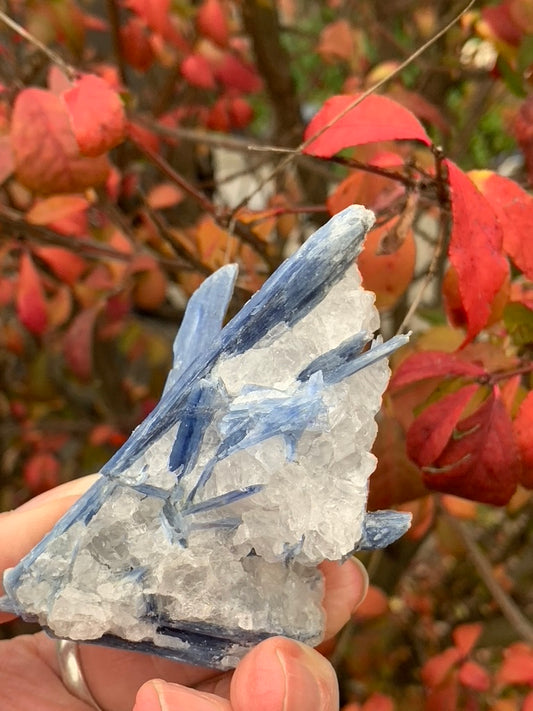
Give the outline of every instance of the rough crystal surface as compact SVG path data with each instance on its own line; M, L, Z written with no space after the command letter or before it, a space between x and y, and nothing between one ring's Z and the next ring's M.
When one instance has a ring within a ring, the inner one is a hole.
M324 560L340 560L356 548L383 547L400 536L409 524L405 516L394 512L366 513L367 481L376 464L370 451L376 432L375 416L390 374L385 357L406 340L400 336L384 344L371 335L380 325L372 294L363 290L353 262L373 221L372 213L355 205L336 216L291 257L225 328L221 326L236 276L235 266L227 266L208 279L191 299L174 346L174 364L159 405L104 468L98 482L18 566L4 574L5 595L0 606L39 622L55 636L137 649L223 669L234 666L250 646L270 635L283 634L315 645L323 632L322 580L316 566Z

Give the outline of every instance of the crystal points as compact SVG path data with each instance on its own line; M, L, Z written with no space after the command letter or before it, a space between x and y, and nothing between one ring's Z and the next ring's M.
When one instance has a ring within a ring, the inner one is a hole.
M384 343L372 336L380 324L372 294L363 290L354 261L374 220L372 213L357 205L340 213L308 239L302 248L284 263L223 329L222 324L237 274L232 264L211 275L191 298L174 345L174 363L159 404L103 469L97 482L18 565L4 574L5 597L0 599L0 608L38 622L54 636L149 652L192 663L224 669L233 667L249 648L268 636L281 634L312 644L320 642L323 632L322 579L316 565L325 560L341 560L355 550L384 547L400 536L410 524L407 515L394 512L366 513L367 483L376 463L370 451L376 432L375 419L389 375L386 357L407 340L403 335Z

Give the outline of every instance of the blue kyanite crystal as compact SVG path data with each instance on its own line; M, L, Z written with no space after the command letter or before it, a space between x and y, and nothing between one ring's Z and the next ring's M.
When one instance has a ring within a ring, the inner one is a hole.
M222 323L236 277L236 266L226 266L206 280L190 301L174 346L174 362L160 403L104 468L98 481L18 565L5 573L1 608L38 622L55 636L150 652L187 662L225 669L234 666L250 646L268 636L281 634L315 645L323 634L322 580L316 566L324 560L341 560L354 550L384 547L401 535L409 525L408 516L394 512L366 513L367 481L376 464L370 451L376 432L375 418L389 375L386 357L407 340L402 335L382 344L371 335L380 325L372 294L362 289L354 261L373 222L372 212L352 205L316 232L295 255L288 259L223 329Z

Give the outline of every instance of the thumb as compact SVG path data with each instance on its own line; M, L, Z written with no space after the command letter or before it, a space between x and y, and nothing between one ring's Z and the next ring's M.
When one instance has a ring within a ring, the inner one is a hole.
M193 689L177 684L169 683L159 679L155 679L144 684L138 691L133 711L180 711L185 708L189 711L232 711L229 701L212 694Z
M338 683L333 667L322 655L306 645L281 637L276 637L264 641L249 652L236 669L231 684L231 708L236 711L278 711L338 711L339 705Z

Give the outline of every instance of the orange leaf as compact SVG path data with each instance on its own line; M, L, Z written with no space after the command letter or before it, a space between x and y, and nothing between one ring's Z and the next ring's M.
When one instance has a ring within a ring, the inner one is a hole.
M364 248L358 259L358 266L361 273L365 288L376 293L376 306L380 309L391 308L394 304L406 290L411 282L414 272L416 253L414 238L411 230L409 230L402 244L393 254L379 254L378 250L382 241L398 222L399 218L395 217L383 225L374 229L368 234Z
M67 284L72 285L80 278L86 267L86 263L81 257L66 249L59 247L38 247L33 250L34 254L44 261L61 280Z
M152 209L157 210L172 207L180 203L184 199L184 194L174 183L166 182L154 186L149 192L147 196L147 203Z
M223 265L226 261L226 252L228 248L228 240L232 244L233 240L230 234L218 226L211 217L206 216L200 220L195 236L200 256L205 263L214 269ZM231 257L231 249L227 255Z
M349 62L352 57L354 49L354 39L351 26L346 19L340 19L325 26L321 31L318 45L316 51L326 63L345 62Z
M419 469L415 465L408 457L406 452L404 431L396 417L381 412L378 432L373 448L373 452L377 459L377 467L370 480L368 507L372 510L385 509L427 494Z
M17 296L16 300L17 312L20 320L29 331L37 335L42 335L46 329L47 325L47 318L45 298L41 280L31 257L28 253L24 252L21 257L19 275Z
M80 195L56 195L45 199L37 200L26 214L26 219L30 224L45 225L73 216L77 216L81 212L85 212L89 206L88 200Z
M505 685L512 684L528 684L533 685L533 649L524 643L515 643L507 648L504 652L504 660L497 675L498 682Z
M17 97L13 111L11 127L11 138L17 176L21 183L30 189L42 193L61 193L78 192L105 182L110 168L106 157L90 158L80 156L78 146L70 125L68 114L62 100L49 91L33 88L22 90Z
M363 601L355 610L352 614L352 618L357 621L368 620L376 618L386 614L389 609L388 599L385 593L378 587L370 585L367 591L367 595Z
M489 203L478 190L468 176L451 161L446 161L448 169L452 201L453 226L449 251L449 258L457 274L460 294L467 320L467 342L473 339L487 323L491 312L491 305L509 270L508 262L502 252L502 229L494 211Z
M522 472L520 478L520 482L527 488L533 488L533 391L530 391L523 401L513 422L513 431L520 455L522 466Z
M396 102L384 96L372 95L353 108L349 108L358 96L352 95L338 95L327 100L311 121L305 132L306 142L323 130L325 131L305 147L304 153L320 157L329 158L345 148L381 141L402 140L418 140L427 145L432 144L421 124L412 113ZM334 120L343 113L339 120Z
M454 647L451 647L431 658L424 664L421 670L421 677L424 684L431 688L441 685L446 679L461 658L460 652Z
M77 81L72 88L65 92L62 97L67 107L71 124L80 152L86 156L98 156L108 151L123 141L126 135L126 117L122 101L117 93L101 78L92 74L86 74Z
M469 655L479 638L483 628L480 623L472 623L470 624L463 624L458 626L453 630L452 635L453 640L456 647L461 653L464 656Z
M459 675L458 677L461 684L476 691L485 692L489 690L491 684L488 672L478 664L472 661L466 661L459 670Z

